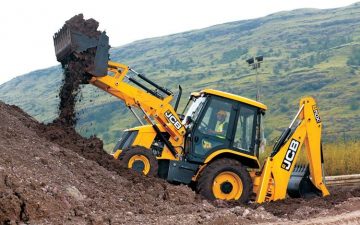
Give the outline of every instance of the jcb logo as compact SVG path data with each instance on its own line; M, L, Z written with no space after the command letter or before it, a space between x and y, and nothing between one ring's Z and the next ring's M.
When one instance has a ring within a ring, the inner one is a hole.
M290 169L297 152L300 142L294 139L292 139L288 149L287 151L281 167L286 170L289 171Z
M314 115L315 118L317 123L321 123L321 118L320 120L319 112L316 105L313 105L312 107Z
M179 130L182 126L181 124L172 113L169 110L165 112L165 115L166 117L169 121L170 122L174 125L177 130Z

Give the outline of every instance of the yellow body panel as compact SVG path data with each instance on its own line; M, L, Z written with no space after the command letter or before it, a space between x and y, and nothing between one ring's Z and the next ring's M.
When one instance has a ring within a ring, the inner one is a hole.
M256 163L258 165L257 168L261 167L258 159L256 156L253 156L236 151L228 149L221 149L212 153L208 156L206 158L204 161L204 165L200 166L200 167L198 171L191 180L196 181L201 172L202 172L209 163L211 163L214 158L223 154L231 154L235 156L238 156L249 159ZM241 160L240 161L241 163Z
M256 175L256 171L250 171L249 173L253 183L253 193L257 193L258 191L261 180L260 181L261 177Z
M235 155L244 157L252 160L258 164L259 166L260 164L258 158L256 156L252 156L247 154L232 150L228 149L221 149L223 150L218 150L214 152L207 157L204 162L205 164L208 163L217 156L224 153L228 153L233 154Z
M151 126L145 126L139 129L138 130L138 134L135 139L132 145L135 146L142 146L148 149L150 149L151 146L156 136L156 133Z
M155 131L151 125L143 125L145 126L140 126L132 128L125 130L126 131L138 131L138 134L135 139L132 145L133 146L142 146L146 148L146 149L150 149L153 142L156 136L156 132ZM160 157L157 157L157 159L165 159L174 160L175 158L169 150L168 150L166 146ZM118 149L113 155L113 156L116 160L121 153L123 149ZM159 128L160 132L165 132L165 130L160 127Z
M145 126L140 126L124 130L125 132L128 131L135 131L135 130L139 131L132 145L133 146L142 146L148 149L150 149L152 143L154 138L155 138L156 134L154 130L151 125L143 125ZM113 153L113 157L116 159L118 159L118 158L121 153L123 149L118 149Z
M221 91L210 89L205 89L200 92L201 93L206 93L210 94L215 95L226 98L241 102L257 107L262 109L265 110L267 109L267 106L262 103L259 102L248 98Z
M122 151L123 150L119 149L117 150L112 154L114 158L114 159L118 159L118 158Z

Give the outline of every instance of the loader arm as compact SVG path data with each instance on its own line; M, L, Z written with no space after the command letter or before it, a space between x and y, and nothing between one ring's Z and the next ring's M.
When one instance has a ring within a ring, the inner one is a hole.
M83 70L87 73L82 74L88 82L123 101L136 116L141 123L141 120L131 108L138 108L144 113L144 117L147 122L152 125L159 138L163 141L166 147L163 154L168 155L169 159L177 158L182 151L183 141L185 133L185 129L174 108L170 102L173 98L173 93L169 90L158 85L141 74L138 73L126 65L119 63L108 61L109 53L109 39L105 32L96 31L97 27L92 27L86 26L87 21L83 20L82 15L79 15L66 22L64 26L53 36L54 44L57 60L63 64L68 64L69 60L82 61ZM158 90L152 90L138 80L140 79ZM166 138L162 134L160 130L165 131L169 134L170 138ZM135 74L138 79L132 76L127 75L129 71ZM180 95L179 95L175 105L175 109L178 104ZM128 82L125 83L125 77Z
M300 107L298 112L290 126L283 134L279 140L275 145L273 152L270 157L267 158L261 172L260 180L256 195L256 202L260 203L282 199L286 197L288 185L298 157L304 143L305 143L306 154L309 165L311 180L308 180L313 187L314 191L319 193L323 196L329 195L329 192L325 186L323 174L323 165L321 143L321 133L322 125L317 106L315 100L310 97L300 99Z
M169 143L165 143L167 148L163 151L170 151L175 159L182 151L183 138L185 133L185 128L182 123L170 102L173 98L173 96L169 95L163 98L156 93L145 87L141 88L131 85L127 82L125 82L125 78L126 78L136 85L140 85L136 80L129 76L127 74L130 68L123 64L110 61L108 63L108 75L100 76L92 76L89 82L95 86L120 99L130 108L138 108L143 111L144 117L148 123L153 125L154 128L158 133L159 129L157 126L161 126L170 136ZM156 124L152 122L152 119L156 121Z

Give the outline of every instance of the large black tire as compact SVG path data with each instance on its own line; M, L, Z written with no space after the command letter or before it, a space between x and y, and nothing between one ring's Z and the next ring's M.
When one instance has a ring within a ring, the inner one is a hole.
M145 175L150 176L157 176L158 172L158 162L156 158L153 154L152 151L144 147L140 146L133 146L122 151L118 158L123 166L127 168L132 169Z
M221 158L210 163L201 173L197 181L196 189L198 193L211 200L219 199L228 200L233 200L238 201L242 203L247 203L249 200L253 190L253 183L248 171L246 169L239 161L233 159L225 158Z

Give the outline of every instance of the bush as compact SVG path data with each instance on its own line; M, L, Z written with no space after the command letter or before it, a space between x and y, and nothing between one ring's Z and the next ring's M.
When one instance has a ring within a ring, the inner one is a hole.
M353 110L354 111L359 109L360 107L358 102L352 102L350 105L350 110Z
M227 51L222 54L222 59L221 57L220 63L228 63L233 61L239 58L241 57L239 56L246 54L248 51L248 49L239 47L235 48L237 49L233 49L229 51Z
M347 65L352 66L360 66L360 48L356 48L352 50L352 53L349 58L347 62Z

